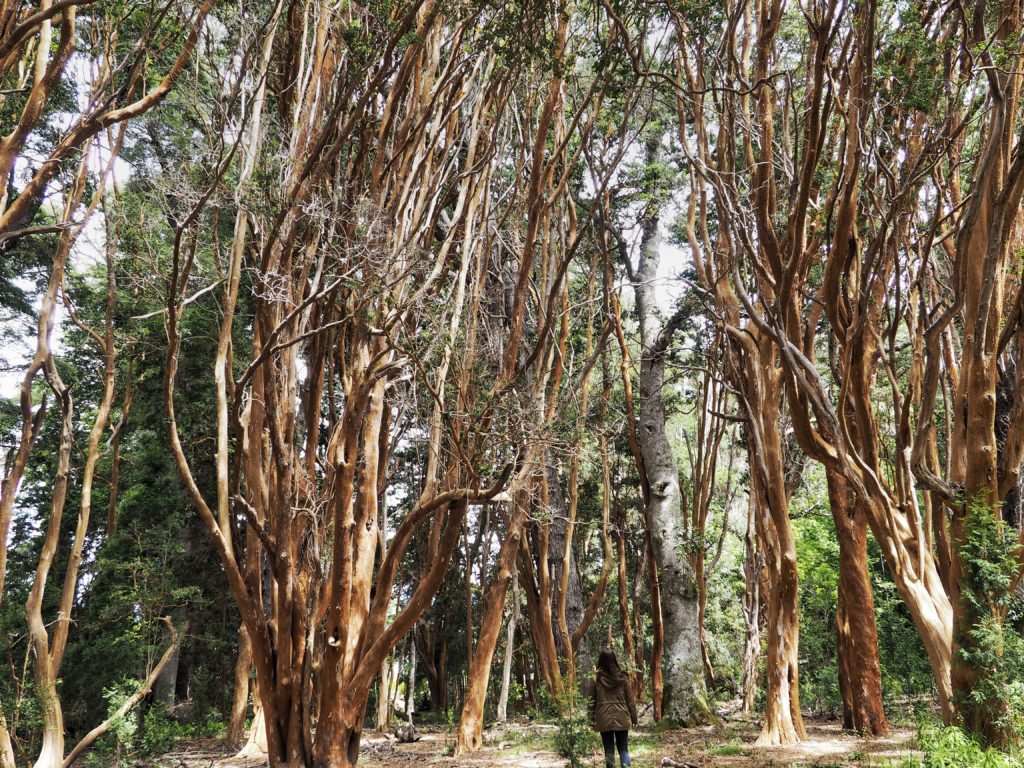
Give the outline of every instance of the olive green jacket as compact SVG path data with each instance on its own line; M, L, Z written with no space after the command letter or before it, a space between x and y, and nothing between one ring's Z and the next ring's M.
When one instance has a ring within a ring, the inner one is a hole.
M626 676L618 679L599 671L588 686L591 703L591 714L595 732L627 730L637 722L637 714L631 687Z

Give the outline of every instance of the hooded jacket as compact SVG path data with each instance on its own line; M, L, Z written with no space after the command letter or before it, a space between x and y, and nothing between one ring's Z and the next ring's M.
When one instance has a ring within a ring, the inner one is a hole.
M632 691L626 676L617 678L602 671L598 671L590 687L592 718L596 732L628 730L638 720Z

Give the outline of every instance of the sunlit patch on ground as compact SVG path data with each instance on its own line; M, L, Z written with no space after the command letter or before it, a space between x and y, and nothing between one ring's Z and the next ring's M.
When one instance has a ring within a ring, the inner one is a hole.
M812 766L816 768L875 768L898 764L901 759L915 754L912 730L896 727L888 737L874 739L864 738L844 732L837 723L806 720L809 740L800 744L776 748L754 747L758 731L757 722L729 721L718 727L678 730L655 734L644 729L630 734L634 768L658 768L675 765L691 768L791 768L795 766ZM473 755L454 758L454 734L446 728L424 732L420 741L403 745L391 737L369 732L364 737L360 765L375 768L391 766L448 766L452 768L482 768L486 766L504 766L508 768L563 768L568 762L554 750L553 738L555 727L547 724L517 723L486 731L484 749ZM155 762L159 768L256 768L267 763L262 761L242 760L226 754L215 740L206 740L185 745ZM584 759L584 764L596 768L604 765L596 738L592 749Z

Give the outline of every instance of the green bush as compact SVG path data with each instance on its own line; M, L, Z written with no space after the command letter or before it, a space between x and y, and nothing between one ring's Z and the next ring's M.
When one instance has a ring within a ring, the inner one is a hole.
M985 504L971 504L964 522L964 532L958 550L963 566L961 596L965 614L957 640L960 661L974 672L971 691L957 702L967 728L989 738L994 745L1004 747L1019 747L1024 739L1024 640L1012 626L1011 613L1018 608L1011 588L1019 566L1015 553L1017 534Z
M155 755L164 753L170 750L178 739L183 737L181 725L169 716L167 709L164 705L154 705L144 714L141 737L138 744L143 755Z
M1024 768L1024 763L1018 758L993 748L986 749L962 729L954 726L944 728L923 719L919 727L918 738L919 746L924 753L922 768Z
M594 748L594 739L587 702L581 694L573 692L567 695L562 702L556 722L557 729L554 738L554 745L558 754L567 759L570 768L581 768Z

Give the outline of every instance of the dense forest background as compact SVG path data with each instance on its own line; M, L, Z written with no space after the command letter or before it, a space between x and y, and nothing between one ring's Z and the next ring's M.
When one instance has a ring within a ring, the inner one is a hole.
M1020 3L875 0L388 1L0 0L0 656L0 768L146 760L185 738L214 737L274 765L347 766L357 762L365 729L392 730L400 721L449 725L458 755L481 749L485 724L523 716L553 719L573 766L587 714L580 688L601 648L614 648L647 719L692 728L740 713L758 718L760 746L806 740L805 718L840 718L845 728L871 737L921 717L934 743L1016 766L1024 738L1023 370L1024 10Z

